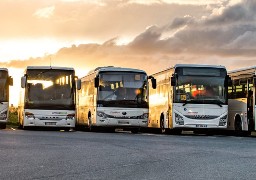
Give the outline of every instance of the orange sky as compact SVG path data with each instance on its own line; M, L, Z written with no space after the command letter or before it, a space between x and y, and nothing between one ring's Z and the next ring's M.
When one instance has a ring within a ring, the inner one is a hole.
M10 68L10 73L14 78L14 86L11 90L10 102L17 106L18 98L17 90L20 86L20 78L27 65L47 65L64 66L70 66L75 68L79 76L85 75L87 71L98 66L105 66L109 65L138 68L145 70L150 74L178 63L194 63L223 65L230 69L255 65L256 46L256 1L252 0L156 0L124 0L120 1L112 0L38 0L34 1L26 0L0 0L0 59L1 67Z

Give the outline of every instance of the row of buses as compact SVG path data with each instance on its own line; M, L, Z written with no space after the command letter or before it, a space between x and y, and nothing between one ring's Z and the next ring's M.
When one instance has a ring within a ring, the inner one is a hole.
M54 67L42 66L28 66L25 71L24 75L21 79L21 88L18 112L19 123L21 128L25 129L33 127L60 127L68 130L74 128L88 128L91 130L98 127L102 127L111 130L116 128L129 129L135 134L142 128L147 128L156 129L161 132L165 132L179 134L184 130L232 130L240 134L248 134L256 130L255 123L255 103L256 67L244 68L227 73L226 67L222 66L206 65L178 64L173 67L148 76L144 70L109 66L97 68L88 73L85 77L78 79L73 68ZM1 128L5 128L8 115L8 92L9 85L12 85L12 78L8 76L8 71L5 69L1 69L1 86L6 95L1 95L1 109L0 120Z

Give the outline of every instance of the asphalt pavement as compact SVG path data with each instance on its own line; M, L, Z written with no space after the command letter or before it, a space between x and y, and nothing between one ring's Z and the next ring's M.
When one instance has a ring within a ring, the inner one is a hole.
M167 179L233 179L255 179L256 155L256 137L241 137L217 135L213 136L185 134L187 135L166 135L145 133L133 134L129 132L104 133L98 132L85 132L81 131L69 132L33 130L24 131L24 130L7 129L0 131L0 179L84 179L142 179L146 180L154 179L158 180Z

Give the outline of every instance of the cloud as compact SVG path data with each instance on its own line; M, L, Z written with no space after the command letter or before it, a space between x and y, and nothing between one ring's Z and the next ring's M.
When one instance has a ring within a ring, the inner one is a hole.
M12 1L4 0L0 2L0 20L1 24L0 35L0 40L12 38L42 38L42 36L54 38L58 40L73 41L71 40L93 41L102 43L112 37L127 37L125 36L133 37L144 30L148 26L154 24L162 26L173 20L177 16L184 16L188 14L192 14L196 17L203 15L208 15L209 11L204 9L206 7L199 5L185 5L171 4L163 2L159 4L153 4L149 6L144 4L130 3L127 1L114 1L110 0L102 1L91 1L79 0L75 1L59 0L42 0L30 1L26 0Z
M160 51L164 53L178 53L210 55L241 56L250 57L256 55L256 43L255 39L256 25L255 20L256 2L254 1L245 0L243 3L237 4L226 9L221 15L213 17L198 19L191 17L183 17L174 19L169 25L158 27L155 26L138 35L130 44L130 48L137 50L139 46L142 53L149 51L152 53ZM160 38L164 33L178 29L179 28L173 35L164 39Z
M20 62L18 60L0 64L3 66L25 68L26 65L49 65L49 58L52 58L52 65L61 66L72 66L78 69L91 69L100 66L107 66L111 65L127 67L140 68L146 70L149 74L179 63L192 63L225 65L229 68L237 68L243 66L250 66L256 64L256 32L255 13L256 2L251 0L245 0L241 3L232 5L226 3L228 7L222 8L223 12L217 15L212 13L217 6L213 8L211 12L208 12L209 16L186 15L176 16L176 18L172 18L161 25L153 23L135 37L130 43L123 45L118 45L118 36L112 36L103 43L95 43L75 45L69 47L61 48L57 53L50 56L43 57ZM110 29L106 26L102 31Z
M47 7L36 10L37 11L33 14L36 16L40 18L51 18L49 17L53 16L55 8L55 6L49 6L51 7Z

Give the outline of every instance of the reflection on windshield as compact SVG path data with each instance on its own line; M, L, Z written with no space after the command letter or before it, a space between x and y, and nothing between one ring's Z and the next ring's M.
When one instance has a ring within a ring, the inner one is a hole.
M7 85L8 73L5 71L0 71L0 102L7 101L8 101L7 90L8 92L8 83Z
M100 84L98 96L98 102L103 103L101 104L107 105L105 104L111 105L111 104L116 106L119 104L127 105L130 104L136 104L134 105L146 103L144 104L147 104L148 100L147 99L147 78L145 74L131 73L105 73L100 75Z
M29 106L34 107L48 105L46 106L57 106L61 105L68 106L73 104L74 103L73 90L72 86L73 82L73 71L55 70L30 70L27 72L27 76L26 97L26 102L27 106Z
M178 86L176 86L175 97L175 101L178 102L188 102L188 101L192 103L211 103L222 104L226 104L226 98L224 82L225 79L222 77L210 77L186 76L179 76L178 81Z

